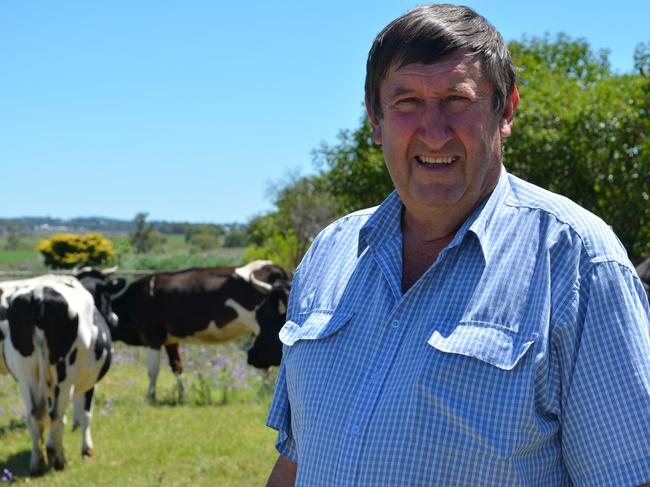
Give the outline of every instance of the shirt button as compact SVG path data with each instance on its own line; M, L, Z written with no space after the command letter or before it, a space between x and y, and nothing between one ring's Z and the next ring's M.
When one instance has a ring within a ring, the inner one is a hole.
M350 431L351 435L354 436L358 436L360 432L360 428L359 425L355 424L351 426Z
M393 320L391 323L391 327L394 328L398 328L400 324L398 320Z
M380 380L380 374L376 372L370 376L370 380L372 384L378 384Z

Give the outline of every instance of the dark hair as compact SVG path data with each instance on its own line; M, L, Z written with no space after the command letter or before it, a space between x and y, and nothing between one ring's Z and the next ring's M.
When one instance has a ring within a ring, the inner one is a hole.
M414 63L432 64L451 54L461 51L466 51L477 55L481 63L483 74L495 89L494 98L495 112L502 109L508 96L513 92L516 80L515 69L502 36L491 23L468 7L445 4L427 4L415 8L388 24L376 37L368 54L365 85L365 95L376 116L381 117L382 113L379 97L379 87L392 66L402 67Z

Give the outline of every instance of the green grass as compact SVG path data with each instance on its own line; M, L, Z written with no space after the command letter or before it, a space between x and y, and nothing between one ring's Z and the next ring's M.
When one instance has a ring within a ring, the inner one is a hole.
M71 417L69 412L64 440L68 464L65 470L59 472L49 469L43 477L31 479L27 474L31 444L22 414L24 410L17 387L9 375L0 377L0 470L7 468L14 474L14 483L38 486L255 486L263 485L277 456L274 448L275 432L265 427L264 423L270 401L271 384L274 379L251 369L239 370L243 354L232 346L222 346L185 348L187 401L183 405L177 401L175 380L165 364L161 364L157 403L148 403L144 398L147 382L143 352L118 346L118 360L97 388L92 429L96 456L84 462L80 455L80 431L70 432ZM214 396L209 404L199 383L208 384ZM228 401L223 403L223 385L230 385ZM223 373L228 368L233 380L224 380ZM244 370L246 377L239 377Z
M243 248L223 248L202 252L193 252L187 245L179 249L173 250L158 249L155 252L143 254L127 254L120 259L119 266L121 270L134 269L171 270L193 267L226 266L240 265L242 261Z
M42 263L42 259L39 254L35 249L37 243L39 239L32 236L25 236L20 239L19 247L8 251L6 239L0 238L0 270L34 270L38 271L46 269Z
M34 260L39 258L40 254L38 252L30 250L4 250L0 252L0 262L10 264L14 264L30 260Z
M151 252L142 254L137 254L129 250L125 243L128 239L127 235L113 235L109 237L113 243L117 253L116 263L120 270L174 270L192 267L227 266L236 266L242 264L243 248L218 248L211 250L199 251L187 243L183 235L165 235L165 242ZM49 270L43 263L43 257L34 249L41 237L25 236L20 239L20 248L15 250L6 250L6 239L0 239L0 271L31 271L37 273L44 273Z

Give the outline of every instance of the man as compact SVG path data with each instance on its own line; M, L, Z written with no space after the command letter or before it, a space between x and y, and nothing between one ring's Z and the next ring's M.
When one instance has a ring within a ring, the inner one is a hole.
M510 134L519 100L512 63L500 34L483 18L468 8L446 5L422 5L389 24L375 39L367 63L366 104L376 143L382 145L388 170L396 189L379 207L350 214L329 226L317 238L295 274L287 321L280 334L285 352L267 424L278 431L279 458L269 480L268 486L563 486L567 485L632 486L650 482L650 314L641 283L617 238L601 220L569 201L507 174L502 165L502 139Z

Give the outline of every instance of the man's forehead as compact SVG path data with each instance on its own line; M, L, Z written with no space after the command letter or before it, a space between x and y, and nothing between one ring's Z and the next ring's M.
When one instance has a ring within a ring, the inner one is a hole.
M402 66L395 65L389 69L387 74L380 86L380 92L385 96L398 92L409 91L410 87L425 86L434 89L440 89L462 91L467 89L484 91L489 89L489 84L483 75L480 60L475 56L459 56L454 58L448 57L437 62L428 64L422 63L413 63Z
M462 76L469 76L474 79L479 79L483 78L481 61L477 55L464 52L457 52L430 63L424 62L416 62L405 64L399 62L393 63L390 67L387 73L387 77L392 74L405 75L424 75L422 76L441 74L446 74Z

